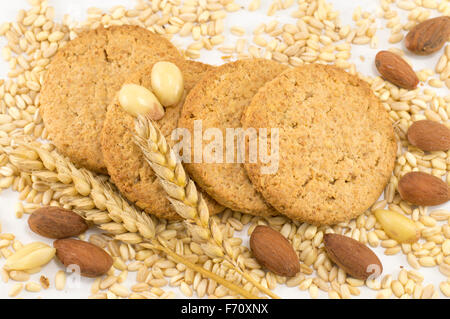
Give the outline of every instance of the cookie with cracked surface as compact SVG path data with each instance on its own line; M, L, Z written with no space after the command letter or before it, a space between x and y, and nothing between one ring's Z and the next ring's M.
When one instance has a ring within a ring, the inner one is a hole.
M106 114L107 107L111 102L123 82L139 71L144 65L171 58L183 60L179 52L168 40L145 29L135 26L115 26L107 29L103 27L83 33L77 38L69 42L61 49L57 53L50 63L43 85L41 93L41 108L43 120L52 141L61 153L70 158L74 163L98 172L105 173L106 169L101 152L100 141L100 134Z
M252 98L263 85L274 78L287 69L287 67L276 62L262 59L248 59L225 64L208 73L190 92L183 107L178 126L189 130L193 136L195 121L201 120L203 132L211 128L220 130L224 139L227 134L227 129L241 128L241 116L245 108L250 102ZM273 215L277 213L264 200L262 196L257 192L249 180L242 164L236 161L237 138L233 138L234 156L234 161L225 160L225 151L220 162L205 162L205 158L201 163L194 163L194 148L191 152L191 162L184 165L192 179L205 191L219 203L233 210L255 215Z
M116 97L108 108L101 136L101 144L104 160L112 180L124 196L146 211L159 217L174 220L180 218L173 209L166 197L167 196L152 169L145 160L140 150L133 140L133 134L135 122L135 118L122 109ZM214 67L202 63L191 61L171 61L177 64L183 74L186 94L205 73ZM183 100L178 105L167 108L164 116L157 124L170 145L174 144L170 134L176 128ZM125 82L141 85L151 90L151 73L152 65L144 68L133 78ZM202 193L209 208L210 214L220 213L225 208L218 204L207 195Z
M274 174L261 174L261 163L245 164L246 171L256 188L275 209L293 219L318 225L338 223L355 217L363 213L378 199L389 180L394 167L397 146L392 125L387 113L366 82L335 67L317 64L310 64L286 71L278 77L264 86L253 98L242 119L243 128L279 128L279 168ZM269 138L267 147L271 149Z

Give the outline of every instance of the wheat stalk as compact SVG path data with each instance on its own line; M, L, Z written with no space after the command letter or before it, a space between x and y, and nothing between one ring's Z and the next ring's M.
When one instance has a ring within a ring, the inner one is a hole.
M140 245L146 248L156 249L161 251L165 253L176 261L185 265L195 271L211 279L212 279L221 284L225 287L238 293L244 297L250 299L255 299L256 297L246 290L241 287L234 284L213 273L208 271L204 268L199 266L184 259L166 247L158 244L155 241L150 243L144 243Z
M255 299L257 297L235 284L226 280L212 272L190 262L170 249L162 239L155 238L156 232L155 228L156 220L145 212L140 211L123 198L105 176L97 175L86 169L82 168L78 169L68 160L55 150L51 151L43 147L50 144L43 144L25 137L24 139L19 138L9 140L6 147L1 147L1 151L7 155L9 160L23 172L27 172L37 180L45 182L50 186L55 185L55 179L61 182L65 189L74 187L84 199L88 198L97 209L91 214L92 210L87 211L75 201L70 203L76 212L93 222L101 229L114 235L114 239L130 244L136 244L163 252L174 260L203 275L214 280L220 284L246 298ZM27 154L27 150L36 152L38 159L31 154ZM32 156L24 159L24 154Z
M233 253L224 244L222 232L213 219L209 216L209 210L204 200L199 192L198 192L194 182L188 177L180 161L172 149L168 144L164 136L153 122L148 117L140 116L136 119L135 132L135 141L141 150L148 164L152 167L175 210L184 220L187 228L190 232L194 240L200 244L205 254L214 259L219 259L230 263L233 269L254 285L258 289L273 298L279 298L278 296L260 284L240 268Z

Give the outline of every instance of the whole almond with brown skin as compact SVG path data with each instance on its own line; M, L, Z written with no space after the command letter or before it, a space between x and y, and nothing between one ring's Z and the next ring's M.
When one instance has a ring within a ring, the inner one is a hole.
M376 54L375 60L375 64L377 69L382 76L384 78L390 82L402 88L410 90L416 88L419 82L419 80L417 76L409 64L399 56L389 51L381 51Z
M291 277L296 275L300 270L300 265L298 257L288 240L278 232L269 227L260 225L255 228L250 237L250 247L254 256L261 265L278 275Z
M402 177L399 181L398 186L399 193L402 199L415 205L424 206L433 206L443 204L449 200L449 188L443 180L430 174L422 172L409 172Z
M405 46L411 51L419 55L428 55L441 49L445 43L449 40L450 34L450 17L446 16L442 16L440 17L433 18L422 22L410 30L405 39Z
M407 134L408 141L413 145L425 151L446 151L450 149L450 129L444 125L438 122L429 120L421 120L413 123L409 128Z
M68 210L58 207L50 206L48 207L41 207L32 213L28 220L28 225L32 231L44 237L56 239L66 238L79 235L83 233L88 229L88 225L84 219L73 211Z
M331 234L329 233L324 235L324 247L330 259L340 267L349 275L355 278L365 280L369 277L374 278L378 277L383 272L383 267L380 260L373 251L363 244L349 237L337 234Z
M70 265L77 265L80 267L81 275L87 277L98 277L108 272L113 263L112 257L102 249L95 245L84 241L72 239L61 239L54 241L53 245L56 250L56 257L67 267Z

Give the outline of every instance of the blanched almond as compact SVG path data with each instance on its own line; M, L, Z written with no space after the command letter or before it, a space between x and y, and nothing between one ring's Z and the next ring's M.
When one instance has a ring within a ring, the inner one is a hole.
M161 61L154 64L151 74L151 81L152 89L159 101L163 106L171 106L177 104L181 100L184 90L184 82L183 75L180 69L173 63L165 61Z
M18 250L6 260L4 268L7 270L28 270L36 268L42 266L46 264L54 257L55 253L55 249L43 243L36 242L24 246Z
M165 111L161 104L157 98L151 91L144 87L139 85L133 84L125 84L121 89L118 94L119 103L124 110L130 114L134 116L143 115L147 116L153 120L159 120L165 115Z
M420 237L420 233L416 225L412 220L401 214L397 212L388 210L375 210L374 213L378 221L381 225L385 233L391 238L395 240L400 243L413 243L417 241Z

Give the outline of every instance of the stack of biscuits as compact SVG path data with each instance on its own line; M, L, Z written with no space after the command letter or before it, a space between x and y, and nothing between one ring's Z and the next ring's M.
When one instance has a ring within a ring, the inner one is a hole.
M257 59L242 60L225 64L217 67L186 60L168 40L136 26L118 26L106 29L102 28L85 32L62 48L52 60L43 85L41 96L42 116L50 138L60 152L76 164L102 174L108 174L121 193L131 202L151 214L171 220L179 219L154 173L133 141L135 118L120 107L117 94L123 84L130 83L141 85L151 90L151 69L156 62L169 61L178 66L184 76L185 92L182 101L174 106L166 108L164 117L156 123L172 147L177 141L172 140L172 133L177 127L189 130L193 139L196 121L201 121L203 133L210 128L220 130L225 138L228 129L254 130L257 134L248 136L246 146L259 142L264 138L270 152L276 152L276 168L268 173L263 168L268 164L260 159L253 161L188 161L183 165L203 194L212 215L227 209L259 216L282 214L294 219L319 225L334 224L360 215L376 201L387 184L394 166L396 147L393 129L387 113L366 82L335 67L317 64L306 65L293 69L269 60ZM277 143L272 145L276 133ZM260 136L263 131L270 134Z

